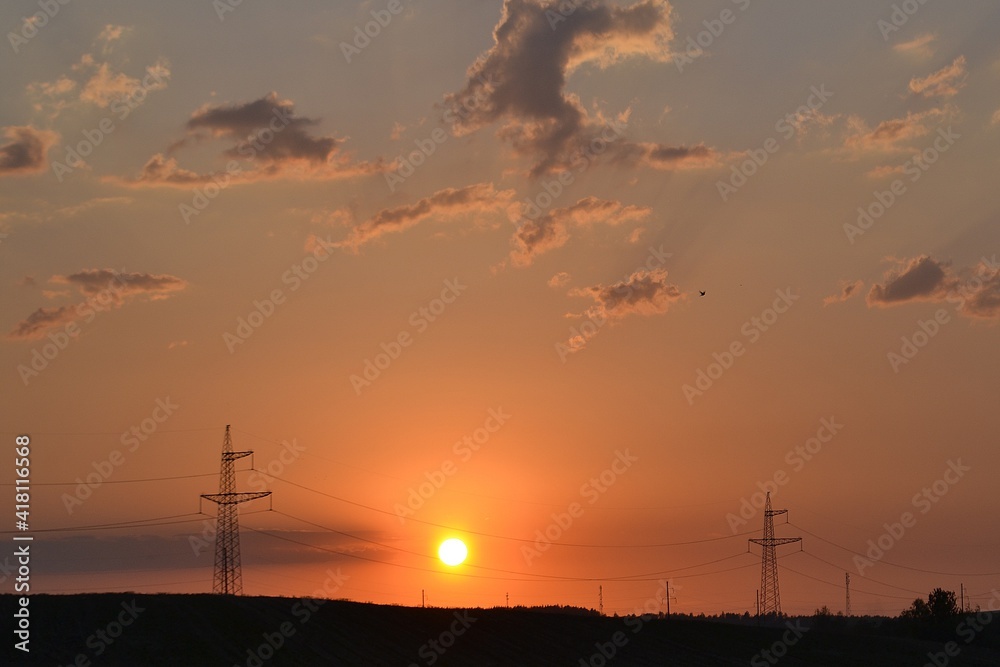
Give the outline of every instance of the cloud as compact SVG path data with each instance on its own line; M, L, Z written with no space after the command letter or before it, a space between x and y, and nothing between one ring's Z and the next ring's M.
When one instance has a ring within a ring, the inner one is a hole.
M119 40L126 34L132 31L131 26L126 26L111 24L106 24L102 30L98 35L96 42L101 45L102 52L106 54L112 50L115 43Z
M9 339L28 340L43 337L48 330L82 320L89 322L96 313L122 307L135 300L152 301L165 299L189 286L186 281L171 275L127 272L110 269L87 269L67 276L57 275L49 279L49 283L71 286L86 298L77 304L60 306L52 308L40 307L17 324L8 334Z
M1000 125L1000 109L998 109L993 115L991 119L991 124L994 125Z
M591 339L596 336L604 323L615 323L632 315L642 315L647 316L664 313L674 304L686 297L675 284L667 282L667 271L661 268L648 271L638 270L623 280L608 286L600 284L588 287L570 290L569 295L592 298L593 304L580 314L570 314L569 317L585 317L596 325L587 332L574 336L568 340L567 345L570 351L575 352L582 350Z
M113 72L108 62L93 64L94 72L82 86L80 93L80 100L107 109L112 103L134 97L139 90L149 92L166 88L171 75L169 63L162 59L146 68L146 74L141 80L127 75L121 72Z
M96 207L107 205L130 205L134 200L130 197L125 197L118 196L114 197L99 197L86 200L76 205L63 207L56 209L52 214L65 217L71 217Z
M507 207L515 194L513 190L497 191L491 183L480 183L460 188L449 188L437 191L430 196L419 200L415 203L392 208L383 209L367 220L353 227L347 238L334 245L357 252L361 246L385 234L404 231L429 218L492 212Z
M906 261L901 261L885 273L882 284L874 284L868 294L866 300L869 306L885 307L916 300L937 300L943 297L953 285L948 276L947 266L925 255Z
M824 306L843 302L860 293L864 283L861 279L852 282L846 281L842 281L841 285L841 289L839 293L824 298L823 302Z
M934 108L920 113L909 113L904 117L883 121L872 130L861 118L854 116L849 117L847 123L848 134L845 140L845 147L857 153L874 152L891 152L901 150L901 145L913 139L927 135L930 131L930 124L943 119L948 116L949 110Z
M61 75L52 81L38 81L27 84L27 92L35 111L45 115L49 121L54 120L62 111L75 105L94 105L105 110L116 103L127 101L131 107L143 101L148 93L166 88L171 77L170 63L161 57L145 68L140 78L134 78L117 69L102 56L108 56L113 46L130 28L110 24L105 26L95 42L100 48L102 57L98 58L92 53L84 53L76 63L71 66L71 73ZM117 114L121 111L116 107L113 111Z
M71 306L62 306L55 308L40 307L26 318L17 324L11 332L7 336L13 339L33 339L42 337L47 330L72 322L79 318L76 307Z
M909 90L913 93L926 98L939 97L951 97L957 94L959 90L965 86L967 77L965 56L958 56L951 64L923 78L914 77L909 84Z
M957 310L964 316L981 319L1000 319L1000 264L994 259L983 258L974 267L953 271L948 264L925 255L908 260L897 260L896 265L885 273L882 284L874 284L865 299L869 307L883 308L913 302L947 302L955 305Z
M665 0L641 0L627 7L609 6L592 0L570 3L573 9L564 16L565 0L505 0L499 22L494 29L494 45L470 66L464 89L444 97L450 113L457 115L452 131L460 136L495 123L502 123L496 135L511 146L516 154L536 160L530 171L532 176L568 169L590 147L605 146L599 151L657 168L699 167L710 161L712 150L703 146L688 147L630 143L621 137L621 116L615 122L598 114L592 118L576 96L565 91L568 76L581 65L592 64L603 69L629 58L639 57L659 62L670 61L673 34L670 4ZM472 108L461 103L474 97L482 100Z
M548 281L548 286L555 288L559 288L568 284L572 276L566 271L555 273Z
M355 162L339 152L346 139L314 134L312 130L320 120L296 115L293 102L272 92L251 102L203 106L195 111L185 124L185 135L171 144L164 153L157 153L146 162L138 176L132 179L117 179L120 184L135 186L166 186L185 187L217 181L249 182L282 178L315 179L341 178L381 172L386 168L382 163ZM190 144L199 144L217 139L229 144L220 157L229 159L226 171L200 173L182 168L172 154Z
M893 46L893 50L898 53L914 55L923 58L927 58L933 55L934 51L931 45L937 40L937 36L932 33L923 33L908 41L897 44Z
M570 207L558 208L531 219L518 216L521 221L510 242L514 247L510 254L511 262L517 266L529 266L537 256L564 245L570 236L570 228L574 226L588 226L595 223L604 223L612 226L641 219L649 215L651 208L625 205L618 201L601 199L592 196L581 199Z
M962 313L969 317L984 319L1000 320L1000 264L994 259L983 258L971 273L971 277L966 279L960 287L958 298L962 300L959 306Z
M40 130L30 126L8 126L3 128L3 135L8 141L0 146L0 177L14 175L41 173L46 170L48 164L46 156L47 152L58 141L58 135L53 132Z

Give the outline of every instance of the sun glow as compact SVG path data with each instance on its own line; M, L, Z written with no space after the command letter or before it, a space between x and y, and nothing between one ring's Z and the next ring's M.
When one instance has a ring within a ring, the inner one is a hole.
M438 554L442 562L450 566L456 566L462 563L466 559L468 552L466 545L460 539L454 538L450 538L441 543Z

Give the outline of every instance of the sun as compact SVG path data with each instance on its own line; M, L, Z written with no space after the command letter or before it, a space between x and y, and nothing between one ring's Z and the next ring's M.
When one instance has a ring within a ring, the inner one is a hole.
M442 562L450 566L456 566L462 563L466 559L468 552L466 545L460 539L454 538L450 538L441 543L438 554Z

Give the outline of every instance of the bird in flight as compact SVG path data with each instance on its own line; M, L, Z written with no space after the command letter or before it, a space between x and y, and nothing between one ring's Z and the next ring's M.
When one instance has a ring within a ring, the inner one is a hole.
M706 295L706 291L703 291L699 290L700 296L704 297Z

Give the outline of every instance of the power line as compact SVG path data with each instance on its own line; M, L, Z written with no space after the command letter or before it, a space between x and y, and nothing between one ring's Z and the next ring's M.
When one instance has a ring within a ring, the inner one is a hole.
M936 571L906 566L879 558L877 562L907 570L930 574L949 576L964 576L971 577L1000 576L1000 572L976 573L963 573ZM817 539L856 556L867 558L865 554L859 553L826 539L812 533L798 525L789 523L803 532Z
M101 486L108 484L119 484L187 479L198 478L212 476L218 476L218 472L207 473L166 477L118 480L104 480L100 482ZM85 483L78 480L73 482L33 482L31 486L78 486ZM12 483L0 483L0 486L16 486Z
M502 579L509 581L535 581L541 579L547 579L563 581L649 581L657 579L643 578L658 575L666 575L703 567L746 555L744 551L736 554L712 561L669 570L638 574L609 577L567 577L555 575L535 574L468 564L467 567L493 572L531 577L537 579ZM434 556L404 549L340 531L276 510L274 511L279 514L315 527L381 547L415 555L433 560L437 560ZM399 565L394 563L367 558L362 559L389 565ZM353 557L358 557L354 554L333 550L337 554ZM279 537L258 529L252 529L277 537ZM703 573L696 575L686 575L692 577L711 573ZM314 546L303 543L314 548L320 548ZM435 572L439 570L429 570Z
M629 506L631 507L601 505L593 508L603 510L629 511L650 510L658 511L681 508L713 506L729 503L738 503L739 499L701 503L653 507L649 506ZM564 508L565 504L548 503L524 500L519 498L506 498L442 487L437 490L441 492L450 493L473 497L545 507ZM340 466L353 469L371 475L405 483L412 480L372 470L348 463L319 456L309 452L302 452L303 455ZM233 430L272 444L285 445L285 442L272 438L251 433L241 429L233 428ZM257 471L263 474L270 474L263 471Z
M591 548L656 548L691 545L720 541L755 533L753 530L726 536L679 542L651 544L594 544L559 542L553 542L552 546ZM268 472L258 471L254 470L282 482L322 496L379 513L399 518L396 513L323 492L289 480ZM462 532L482 537L533 544L535 540L486 533L432 522L411 517L407 517L409 521L457 532Z

